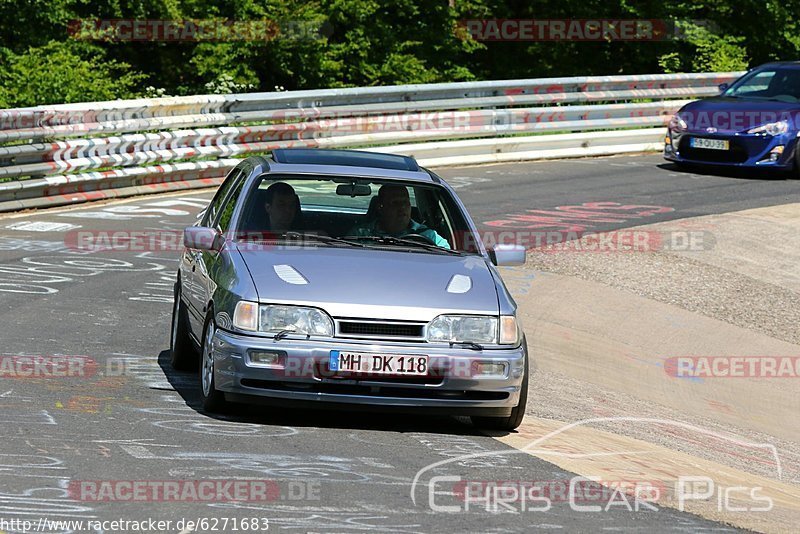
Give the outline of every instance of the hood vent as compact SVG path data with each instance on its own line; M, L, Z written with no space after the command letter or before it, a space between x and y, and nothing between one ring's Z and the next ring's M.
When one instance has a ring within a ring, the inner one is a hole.
M460 294L467 293L472 287L472 281L470 277L465 275L455 274L451 279L447 287L447 292L452 293Z
M307 285L308 281L294 268L290 265L283 264L279 265L274 265L273 268L275 272L284 282L295 285Z

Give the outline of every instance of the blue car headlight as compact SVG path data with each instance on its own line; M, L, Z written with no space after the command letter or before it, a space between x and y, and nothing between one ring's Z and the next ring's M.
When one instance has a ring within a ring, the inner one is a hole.
M772 136L780 135L788 131L788 122L785 120L775 122L766 124L748 130L748 134L764 134Z
M676 114L670 119L668 129L674 132L682 132L687 130L688 126L684 119L677 114Z

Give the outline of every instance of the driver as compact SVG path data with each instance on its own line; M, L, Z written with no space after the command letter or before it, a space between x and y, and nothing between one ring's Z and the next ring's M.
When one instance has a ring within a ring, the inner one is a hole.
M411 205L408 191L406 187L401 185L385 184L378 191L378 217L374 220L357 226L351 230L348 235L359 236L381 236L402 237L410 235L421 235L439 247L450 249L449 243L435 231L411 219Z
M269 230L275 233L283 233L290 230L302 230L301 219L300 201L293 187L287 183L281 182L277 182L270 185L266 191L266 201L264 207L269 225Z

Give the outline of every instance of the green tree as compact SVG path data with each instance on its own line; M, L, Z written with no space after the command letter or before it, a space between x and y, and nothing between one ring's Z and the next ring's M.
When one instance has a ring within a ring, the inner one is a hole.
M185 95L189 94L302 89L492 79L669 72L739 70L768 61L797 58L800 53L800 0L678 0L671 2L648 0L211 0L0 0L0 106L11 106L117 98L149 94ZM458 23L465 19L505 19L641 19L663 21L668 35L649 41L602 41L480 42L472 39ZM69 32L70 22L84 19L234 20L263 25L267 30L259 37L231 32L221 40L165 42L153 41L76 40Z

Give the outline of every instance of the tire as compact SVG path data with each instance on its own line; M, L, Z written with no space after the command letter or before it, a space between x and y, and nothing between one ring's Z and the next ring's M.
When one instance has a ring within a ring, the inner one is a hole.
M203 410L209 412L220 412L225 411L227 404L223 393L217 390L215 386L213 362L213 355L211 347L215 331L215 325L213 319L213 315L209 314L204 330L201 351L201 360L199 368L200 386L200 391Z
M180 294L180 284L176 282L175 291L175 297L172 314L170 348L170 362L173 369L178 370L194 370L198 362L196 350L189 335L187 313Z
M520 390L520 395L518 404L512 410L511 414L506 417L495 417L473 416L471 418L473 425L479 428L484 429L507 431L512 431L519 427L524 417L527 403L529 376L529 372L528 357L526 352L526 357L524 375Z

